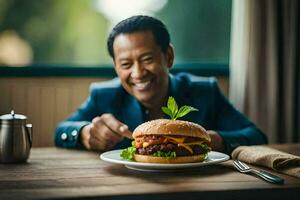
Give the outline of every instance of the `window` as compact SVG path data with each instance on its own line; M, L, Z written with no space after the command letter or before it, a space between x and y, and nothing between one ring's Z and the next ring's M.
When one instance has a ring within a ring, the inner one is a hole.
M64 1L58 0L27 1L19 0L12 1L8 0L2 0L0 3L0 64L5 65L33 65L37 64L56 65L66 64L70 66L74 65L87 66L104 66L111 65L111 60L108 55L106 48L106 38L109 31L117 20L136 14L147 14L155 16L162 20L168 27L171 35L171 39L175 49L176 56L175 63L179 64L184 63L211 63L228 64L229 56L231 9L231 0L154 0L144 1L136 0L78 0L74 1L68 0ZM120 7L120 2L125 3Z

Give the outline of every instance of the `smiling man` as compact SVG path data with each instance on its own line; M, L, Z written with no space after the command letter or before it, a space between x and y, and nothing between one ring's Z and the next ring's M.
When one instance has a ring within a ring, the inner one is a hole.
M169 96L174 96L179 105L189 105L197 108L200 112L194 112L182 119L197 123L206 128L212 140L211 145L213 150L229 153L239 145L246 145L263 144L267 142L265 135L258 130L250 121L233 107L221 93L215 79L199 77L184 73L173 75L168 72L174 62L174 51L170 41L170 35L165 25L157 19L147 16L134 16L118 23L109 34L107 45L109 53L112 58L118 78L105 82L92 84L90 95L86 101L68 119L57 126L55 137L55 144L62 147L73 148L83 148L101 151L128 147L130 145L132 132L138 125L146 121L165 117L161 109L166 103Z
M113 48L115 69L119 77L124 88L129 94L133 96L152 113L149 115L153 118L162 117L161 106L164 105L168 96L168 80L169 70L172 66L174 57L173 50L171 46L168 47L165 54L157 44L151 31L140 31L129 34L121 34L115 37Z

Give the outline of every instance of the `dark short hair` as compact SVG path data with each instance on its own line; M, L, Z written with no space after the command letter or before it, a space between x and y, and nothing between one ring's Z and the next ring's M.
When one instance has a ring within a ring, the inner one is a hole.
M126 33L130 33L142 31L151 31L157 44L159 45L162 51L166 54L169 46L170 44L170 35L165 25L159 20L153 17L141 15L136 15L138 16L133 16L124 20L120 22L113 28L108 37L107 42L107 47L109 54L113 59L114 57L113 44L116 37L121 34Z

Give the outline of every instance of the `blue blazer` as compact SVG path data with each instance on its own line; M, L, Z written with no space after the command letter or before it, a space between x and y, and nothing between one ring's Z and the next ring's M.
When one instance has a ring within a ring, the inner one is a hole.
M169 95L175 98L179 106L186 105L191 105L200 111L191 113L180 119L191 121L200 124L208 130L214 130L218 132L224 140L225 146L225 153L229 154L237 147L241 145L250 145L263 144L267 143L267 138L260 130L243 115L233 107L223 95L218 86L215 78L208 78L200 77L184 73L180 73L174 76L170 74ZM132 96L127 93L123 88L118 77L110 81L91 84L90 95L84 103L67 119L59 124L56 129L55 136L55 145L68 148L83 148L80 142L79 137L80 131L82 127L90 123L94 117L99 116L105 113L111 113L120 121L128 125L129 129L132 131L140 124L148 120L146 112L142 105ZM130 139L125 139L114 147L115 149L124 148L131 145Z

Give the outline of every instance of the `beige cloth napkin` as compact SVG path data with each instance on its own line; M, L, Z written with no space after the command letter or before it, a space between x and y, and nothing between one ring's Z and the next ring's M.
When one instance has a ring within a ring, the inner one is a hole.
M300 178L300 157L271 148L263 146L241 146L237 148L232 152L232 159L236 159L250 164L263 166L266 167L270 168L281 173L282 173Z

